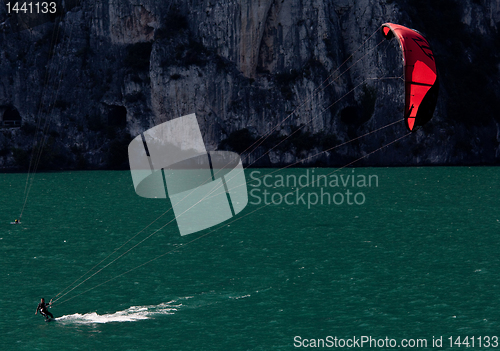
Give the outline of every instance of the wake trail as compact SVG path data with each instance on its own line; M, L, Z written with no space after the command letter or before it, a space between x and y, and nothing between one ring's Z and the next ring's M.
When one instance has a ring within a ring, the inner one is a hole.
M193 296L188 296L172 299L171 301L154 305L132 306L124 310L106 314L99 314L96 312L91 312L83 314L77 313L54 318L53 320L64 325L84 325L114 323L131 322L153 319L162 316L169 315L173 315L181 309L196 309L205 308L208 306L221 303L226 303L230 301L240 301L251 297L257 294L271 289L271 286L253 291L227 292L222 294L214 291L208 291L197 294Z
M179 299L156 305L132 306L122 311L118 311L114 313L104 314L101 315L95 312L83 314L76 313L55 318L58 323L67 324L102 324L120 322L133 322L143 320L152 319L158 316L165 315L172 315L184 305L178 301Z

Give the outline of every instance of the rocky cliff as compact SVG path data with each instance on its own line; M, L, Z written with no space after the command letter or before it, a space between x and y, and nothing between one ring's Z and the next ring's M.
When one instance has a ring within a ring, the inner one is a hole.
M127 146L132 137L161 122L195 112L208 150L224 149L244 153L245 166L285 166L308 157L302 165L343 166L401 137L402 139L359 161L356 165L429 165L500 164L500 119L496 106L500 100L500 0L370 0L262 0L188 1L128 0L116 1L57 1L57 13L41 17L10 13L3 3L0 8L0 165L3 169L26 168L31 163L41 169L127 168ZM396 42L384 40L379 30L384 22L397 23L420 30L429 41L436 57L441 85L438 103L433 119L419 131L408 135L402 122L377 130L403 118L403 91L401 54ZM314 155L368 133L364 137L320 155ZM249 149L257 140L259 147Z

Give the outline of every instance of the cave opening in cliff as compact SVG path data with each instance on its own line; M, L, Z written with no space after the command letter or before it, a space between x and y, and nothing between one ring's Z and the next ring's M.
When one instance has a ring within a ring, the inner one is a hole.
M344 124L353 125L359 124L360 116L360 112L358 107L356 106L347 106L341 110L340 117L341 115L341 120Z
M127 110L124 106L114 105L110 105L108 111L108 126L110 126L120 128L125 128L127 124Z
M20 127L22 123L22 118L20 114L17 109L13 106L8 106L4 108L4 111L2 115L2 121L1 125L4 127L10 128L15 127Z

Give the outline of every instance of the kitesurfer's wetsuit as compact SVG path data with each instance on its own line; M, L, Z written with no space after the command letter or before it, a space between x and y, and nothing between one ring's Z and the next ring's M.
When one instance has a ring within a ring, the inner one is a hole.
M40 302L38 305L36 312L40 311L41 314L47 319L48 319L50 315L50 318L54 318L52 314L48 311L47 306L45 302Z

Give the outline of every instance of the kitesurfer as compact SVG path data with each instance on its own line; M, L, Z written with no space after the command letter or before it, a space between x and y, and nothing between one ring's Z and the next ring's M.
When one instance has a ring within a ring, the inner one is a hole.
M17 219L15 219L14 224L19 224L19 220Z
M48 320L50 315L50 318L54 318L54 316L48 311L47 307L51 307L52 301L52 299L47 306L47 304L45 302L44 298L41 298L41 302L38 305L35 314L37 314L39 310L43 316Z

